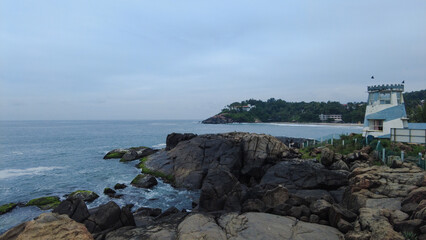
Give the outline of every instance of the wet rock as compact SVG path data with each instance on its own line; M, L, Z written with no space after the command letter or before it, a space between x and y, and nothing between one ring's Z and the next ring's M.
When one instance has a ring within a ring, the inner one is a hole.
M155 217L159 216L162 212L163 211L159 208L153 208L141 207L136 211L135 215L140 216L150 216Z
M92 191L84 190L78 190L70 194L67 198L67 199L71 200L80 199L86 202L92 202L98 198L99 196L99 195Z
M154 177L150 175L139 174L132 180L131 184L136 187L143 188L151 188L158 184L158 182L155 177Z
M43 197L30 200L26 205L27 206L36 206L43 210L45 210L57 207L60 203L59 197L55 196L51 196L47 197Z
M121 189L125 189L127 186L127 185L119 183L117 183L114 187L115 190Z
M8 203L10 204L5 204L0 206L0 215L4 214L14 209L17 205L16 203Z

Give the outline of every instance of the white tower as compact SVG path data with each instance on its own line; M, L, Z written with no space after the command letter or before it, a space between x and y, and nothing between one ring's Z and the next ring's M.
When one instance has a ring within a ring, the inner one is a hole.
M371 135L375 137L384 138L390 138L390 128L408 128L408 119L406 113L403 97L404 85L402 84L391 85L369 86L368 89L369 96L368 97L368 104L366 108L365 118L364 121L363 136Z

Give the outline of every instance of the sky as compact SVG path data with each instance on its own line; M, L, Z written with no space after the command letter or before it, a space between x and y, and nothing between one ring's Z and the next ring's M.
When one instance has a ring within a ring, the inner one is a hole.
M367 85L405 83L406 92L426 89L426 0L402 1L342 1L338 0L312 1L253 1L249 0L221 1L167 1L163 0L149 1L125 0L121 1L97 0L50 1L46 0L0 0L0 120L89 120L204 119L210 117L232 102L253 99L265 100L273 98L289 101L338 101L342 103L367 100Z

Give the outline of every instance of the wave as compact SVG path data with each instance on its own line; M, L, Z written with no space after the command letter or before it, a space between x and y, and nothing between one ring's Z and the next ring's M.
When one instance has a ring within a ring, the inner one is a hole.
M161 149L166 147L166 143L161 143L159 144L153 145L152 148L157 149Z
M14 177L28 175L39 175L44 173L44 172L53 170L58 169L62 169L65 167L59 167L53 166L55 167L39 167L23 169L10 169L0 170L0 179L4 179Z

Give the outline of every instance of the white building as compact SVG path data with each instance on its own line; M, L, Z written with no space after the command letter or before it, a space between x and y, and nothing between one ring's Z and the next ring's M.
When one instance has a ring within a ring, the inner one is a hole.
M342 119L342 115L340 114L331 114L327 115L323 114L320 114L319 117L320 120L323 121L328 121L326 120L331 119L335 122L340 122L344 121Z
M391 128L408 128L408 119L406 113L403 97L404 85L402 84L389 85L369 86L368 89L369 96L368 97L368 104L366 108L365 118L364 121L363 136L371 135L375 137L386 138L390 138L390 134Z

